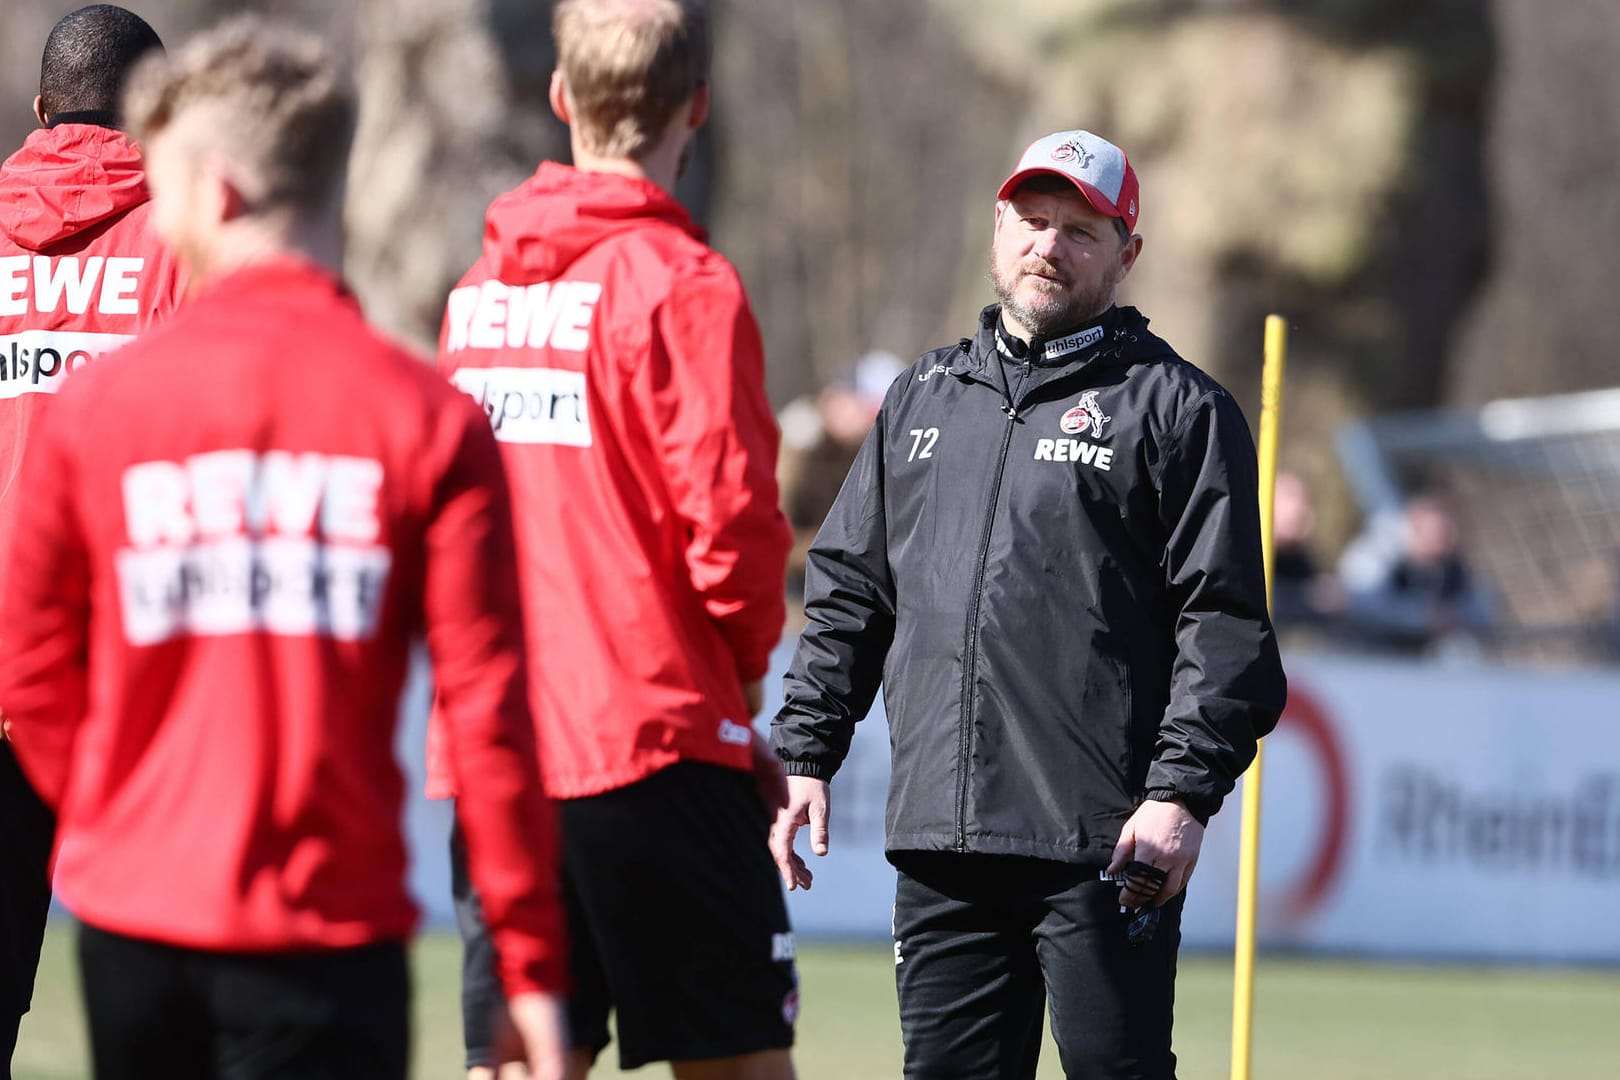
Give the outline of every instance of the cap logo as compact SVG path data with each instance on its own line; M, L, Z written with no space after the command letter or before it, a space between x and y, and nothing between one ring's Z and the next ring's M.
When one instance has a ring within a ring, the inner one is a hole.
M1060 163L1076 162L1076 167L1081 170L1089 168L1095 156L1076 140L1072 139L1059 145L1052 150L1051 155L1052 159Z

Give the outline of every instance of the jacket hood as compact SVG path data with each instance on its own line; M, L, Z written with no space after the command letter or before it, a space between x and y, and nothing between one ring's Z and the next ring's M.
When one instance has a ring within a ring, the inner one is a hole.
M618 234L646 227L651 222L663 222L701 241L706 234L665 190L648 181L606 173L586 173L558 163L545 162L527 182L495 200L487 213L484 244L485 257L502 282L516 283L553 280L592 247Z
M144 203L149 197L140 153L134 142L122 131L88 124L63 124L31 133L22 147L0 166L0 232L23 249L40 251Z

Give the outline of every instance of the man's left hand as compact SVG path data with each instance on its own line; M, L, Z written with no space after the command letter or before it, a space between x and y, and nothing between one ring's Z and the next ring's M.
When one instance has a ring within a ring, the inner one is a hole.
M1146 863L1165 872L1167 878L1155 894L1141 882L1131 881L1121 890L1121 903L1132 909L1166 904L1185 889L1197 863L1205 830L1185 807L1178 803L1149 800L1142 803L1125 825L1108 868L1108 873L1121 873L1131 860Z

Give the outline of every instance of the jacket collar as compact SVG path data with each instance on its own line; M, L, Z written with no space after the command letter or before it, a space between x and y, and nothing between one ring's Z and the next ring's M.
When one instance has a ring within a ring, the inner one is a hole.
M1088 366L1132 362L1143 357L1142 346L1154 338L1147 330L1148 320L1133 306L1112 307L1098 322L1048 342L1037 339L1031 345L1041 359L1036 364L1049 370L1048 382ZM997 339L1000 322L1000 304L991 304L980 311L978 331L974 337L962 339L949 367L949 373L999 386L991 377L994 365L999 364ZM1093 325L1102 329L1100 341L1083 343L1067 340L1081 338Z

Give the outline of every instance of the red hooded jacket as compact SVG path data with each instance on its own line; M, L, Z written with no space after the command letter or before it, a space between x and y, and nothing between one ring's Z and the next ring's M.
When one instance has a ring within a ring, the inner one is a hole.
M522 588L531 652L531 699L545 752L543 779L553 797L581 797L627 785L683 758L749 769L752 732L741 686L764 675L785 618L784 575L791 534L780 510L774 473L779 435L766 397L761 339L739 278L674 199L650 182L545 163L529 181L491 204L482 257L449 298L440 345L440 367L484 408L500 441L514 498ZM430 795L450 794L442 745L432 739Z
M172 312L184 293L180 266L148 231L149 202L139 150L123 132L95 125L64 124L34 131L19 150L0 166L0 553L7 552L16 511L16 479L29 434L42 406L79 368Z
M393 754L398 701L412 637L425 631L437 681L447 742L468 783L458 810L508 992L561 986L563 956L550 805L541 794L527 695L509 506L499 453L483 414L435 373L367 328L352 297L326 272L289 258L259 264L212 282L166 324L75 378L41 422L23 469L30 496L21 506L0 609L0 704L13 722L13 747L30 780L60 815L56 884L65 904L89 924L128 936L209 951L277 951L344 947L406 938L414 924L400 823L404 783Z

